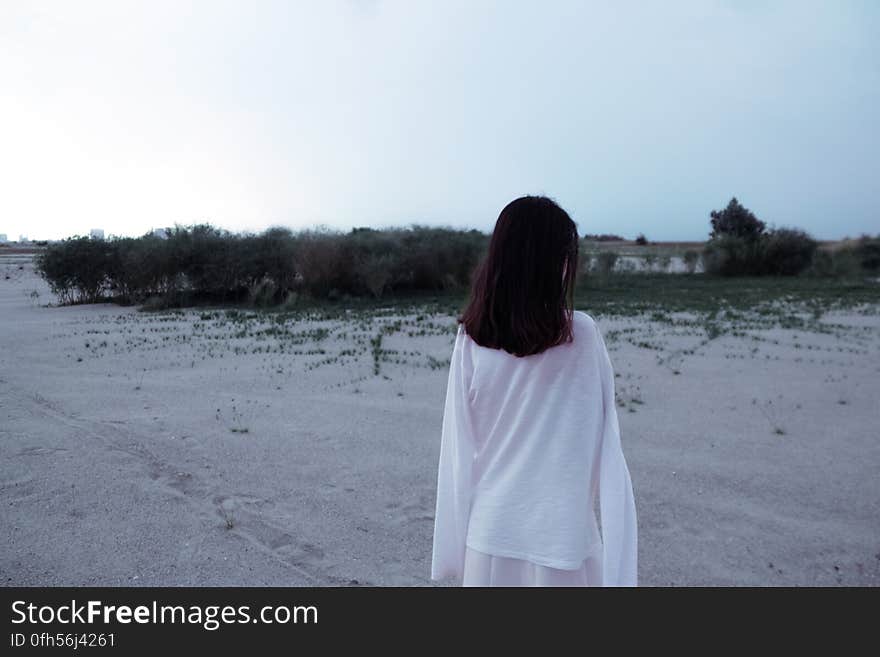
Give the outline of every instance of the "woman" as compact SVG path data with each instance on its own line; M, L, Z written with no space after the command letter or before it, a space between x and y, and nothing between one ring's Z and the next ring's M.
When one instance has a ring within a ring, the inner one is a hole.
M464 586L636 586L637 582L637 519L630 476L621 446L615 401L613 369L600 331L590 315L573 309L573 288L577 272L578 228L566 212L547 197L526 196L512 202L500 213L485 257L475 272L470 301L458 322L448 380L441 439L432 560L432 579L459 578ZM598 497L600 532L594 506Z

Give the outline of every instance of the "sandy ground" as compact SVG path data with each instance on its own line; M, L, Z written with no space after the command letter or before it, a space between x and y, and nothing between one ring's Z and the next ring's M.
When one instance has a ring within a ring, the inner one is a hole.
M348 321L273 323L270 319L234 320L221 311L149 314L109 305L46 308L54 299L27 263L0 262L0 583L10 585L427 585L429 574L436 470L448 362L455 328L452 316L361 315ZM875 308L821 317L819 331L768 329L742 321L737 336L727 332L711 339L685 315L662 321L598 317L615 366L622 437L634 484L640 527L640 583L644 585L877 585L880 581L880 405L880 319ZM384 329L381 346L370 343Z

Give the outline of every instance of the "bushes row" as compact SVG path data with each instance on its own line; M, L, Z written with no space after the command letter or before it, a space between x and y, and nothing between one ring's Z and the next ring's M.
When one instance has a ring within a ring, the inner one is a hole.
M751 237L729 234L723 234L710 240L703 253L705 270L710 273L728 276L749 275L796 275L810 267L819 244L805 232L797 229L782 228Z
M880 236L874 238L864 236L854 244L845 246L834 251L819 250L817 242L801 229L780 228L763 233L755 237L746 237L734 235L722 235L709 240L703 254L705 272L727 276L750 275L776 275L789 276L803 273L822 276L855 276L877 272L880 267Z
M377 230L362 227L345 234L321 228L294 233L284 228L272 228L258 235L230 233L205 224L169 229L166 238L150 234L140 237L99 240L78 236L49 245L36 259L36 269L63 303L89 303L108 298L121 303L140 303L153 298L168 306L200 300L239 302L246 300L258 305L278 303L300 293L313 298L333 299L344 295L380 297L389 292L442 291L467 287L471 274L489 239L477 230L465 231L417 226L406 229Z
M91 303L108 298L119 303L151 303L160 307L206 301L226 303L247 301L254 305L275 305L300 294L316 299L334 299L347 295L381 297L389 293L460 291L468 288L472 272L488 243L488 236L479 232L417 226L384 230L357 228L346 234L325 229L309 229L294 233L284 228L272 228L260 234L235 234L204 224L170 229L165 237L150 234L137 238L94 239L80 236L49 244L36 258L36 268L62 303ZM709 241L703 253L688 251L682 256L686 271L693 274L701 257L705 272L724 275L793 275L805 272L817 275L852 276L880 271L880 237L864 237L832 252L818 250L816 241L799 229L777 229L755 235L718 234ZM593 257L585 248L580 250L579 279L593 272L607 276L617 268L619 258L615 252L604 251ZM650 270L656 262L664 271L670 263L649 253L644 261Z

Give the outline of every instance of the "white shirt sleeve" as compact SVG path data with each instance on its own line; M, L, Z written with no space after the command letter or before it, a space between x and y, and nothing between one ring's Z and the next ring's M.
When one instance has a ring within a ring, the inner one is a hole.
M469 391L473 365L465 358L463 346L466 335L463 326L459 324L450 364L441 437L434 530L431 579L435 580L462 576L473 483L474 444L469 405Z
M603 430L601 441L599 476L599 501L603 547L602 585L615 587L628 586L637 586L637 518L631 479L622 449L615 399L615 388L613 368L601 333L596 325L597 342L602 383L604 415Z

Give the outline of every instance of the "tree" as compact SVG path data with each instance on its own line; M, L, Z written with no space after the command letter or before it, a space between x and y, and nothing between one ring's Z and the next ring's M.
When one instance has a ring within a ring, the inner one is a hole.
M741 205L734 196L724 210L718 211L714 210L710 212L712 230L710 234L710 240L723 236L732 236L754 241L765 232L766 224L760 220L750 211Z

